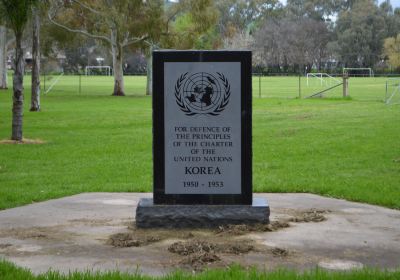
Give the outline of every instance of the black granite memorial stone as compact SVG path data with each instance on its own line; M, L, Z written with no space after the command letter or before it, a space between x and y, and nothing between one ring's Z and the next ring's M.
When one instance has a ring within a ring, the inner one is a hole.
M137 209L136 224L143 227L160 226L163 220L169 220L168 227L175 224L183 226L198 226L245 222L268 222L269 208L266 202L258 201L254 204L252 198L252 100L251 51L166 51L153 51L153 177L154 181L153 200L142 200ZM235 212L243 215L235 216Z

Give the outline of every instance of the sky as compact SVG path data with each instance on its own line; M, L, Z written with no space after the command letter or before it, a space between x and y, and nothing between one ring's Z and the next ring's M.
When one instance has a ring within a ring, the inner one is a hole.
M392 3L393 8L400 7L400 0L391 0L391 5ZM286 4L286 0L281 0L279 1L283 3ZM380 3L384 1L385 0L379 0L378 2Z
M391 3L394 8L399 7L400 7L400 0L391 0ZM379 3L383 2L384 1L380 0Z

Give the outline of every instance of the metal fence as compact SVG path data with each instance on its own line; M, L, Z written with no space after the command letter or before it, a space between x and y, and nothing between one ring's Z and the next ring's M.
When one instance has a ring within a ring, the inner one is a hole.
M320 97L329 98L343 98L343 90L341 86L332 87L341 80L341 77L335 77L337 81L326 79L308 78L305 76L292 76L279 74L278 75L253 73L252 93L254 98L277 98L281 99L306 98L316 93L334 87L322 93ZM113 90L114 82L112 76L98 76L72 75L60 73L47 74L41 74L41 86L42 94L47 95L111 95ZM354 100L377 101L381 101L385 100L387 76L376 76L372 77L349 77L349 96ZM125 91L126 95L144 96L146 92L146 76L142 75L124 75ZM25 88L30 88L30 76L26 76L24 82Z

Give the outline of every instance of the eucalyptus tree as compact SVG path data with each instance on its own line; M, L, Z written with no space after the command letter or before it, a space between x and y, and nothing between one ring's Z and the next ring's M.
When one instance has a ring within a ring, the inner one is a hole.
M396 36L400 31L400 14L397 12L400 12L400 9L398 8L394 10L389 0L386 0L379 5L379 9L385 21L386 27L386 37L396 37Z
M308 66L309 70L314 63L320 70L323 60L328 57L327 46L333 33L328 29L327 24L323 21L303 17L305 18L288 18L277 20L272 19L265 21L259 30L254 34L255 40L254 47L259 57L263 60L263 64L278 71L283 68L287 72L289 65L296 67Z
M276 0L217 0L215 4L219 12L218 29L223 39L226 39L234 36L238 33L249 33L255 30L261 22L268 18L276 18L281 16L283 11L283 7L280 1Z
M358 2L354 3L350 9L341 12L338 17L336 24L337 41L339 46L339 53L343 64L348 67L371 67L382 58L383 42L386 35L386 26L385 19L373 0L359 0Z
M32 8L32 64L31 87L31 104L30 111L40 111L40 11L38 6L34 5Z
M393 37L386 38L384 42L384 53L390 65L395 69L397 68L400 69L400 32L397 36Z
M6 26L2 25L0 25L0 89L6 89L8 88L7 81L7 30Z
M123 52L127 47L131 47L135 45L139 48L142 42L157 37L160 32L163 5L163 0L150 0L146 1L140 0L71 0L67 1L61 0L51 0L48 12L48 18L52 23L65 30L95 39L107 45L112 55L113 60L114 90L112 95L119 96L125 95L123 73Z
M5 14L4 16L5 11L3 6L0 6L0 89L7 89L8 87L7 74L7 56L8 50L11 45L15 40L11 35L8 28L7 29L5 18L4 20Z
M147 66L147 78L146 95L152 95L152 50L159 48L190 49L195 48L201 49L208 48L212 48L212 46L204 42L212 36L212 31L216 24L218 18L218 14L213 0L182 0L176 3L170 3L164 6L159 28L160 33L154 34L153 38L143 41L143 48L146 56Z
M8 67L8 58L9 52L12 46L15 42L15 38L12 33L6 25L0 25L0 89L8 89L8 81L7 77Z
M11 139L14 140L21 141L23 137L23 99L24 101L23 90L24 62L22 45L23 33L27 22L31 13L31 7L38 1L34 0L0 0L0 3L4 11L4 16L8 25L13 30L15 37L15 64L13 80L13 99L12 134Z

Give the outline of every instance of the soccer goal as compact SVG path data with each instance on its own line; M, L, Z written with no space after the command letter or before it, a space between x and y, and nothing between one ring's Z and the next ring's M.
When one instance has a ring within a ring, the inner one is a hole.
M306 75L307 81L307 86L311 86L313 84L318 84L321 86L330 86L335 85L342 82L340 80L326 73L307 73L307 77Z
M86 76L93 75L103 75L110 76L111 74L111 67L109 66L86 66L85 69L85 74Z
M384 102L388 105L395 104L400 104L400 78L389 78L388 80L387 78L386 85L385 98Z
M343 75L346 75L356 77L373 77L374 75L372 68L343 68Z

